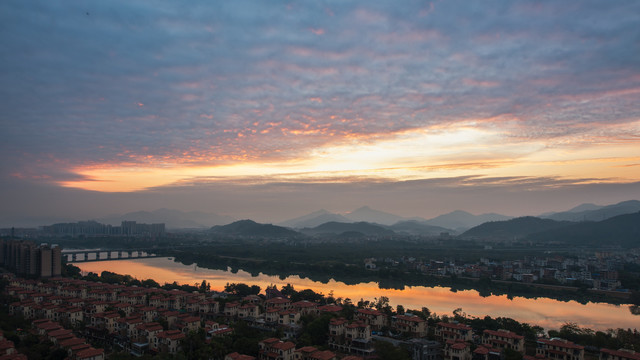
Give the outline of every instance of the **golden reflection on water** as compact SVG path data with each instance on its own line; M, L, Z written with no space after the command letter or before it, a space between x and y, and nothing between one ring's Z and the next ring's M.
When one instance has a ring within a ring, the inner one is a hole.
M283 281L277 276L260 275L255 277L244 271L233 273L228 271L204 269L193 265L189 266L163 258L127 260L75 263L85 272L100 273L105 270L121 274L127 274L139 279L153 279L159 283L199 284L204 280L211 284L212 290L222 290L227 283L243 283L260 286L264 290L268 285L275 284L278 288L290 283L296 290L311 289L326 295L333 291L335 297L348 298L356 304L360 299L371 300L384 296L388 297L392 306L403 305L405 309L420 309L425 306L433 313L450 315L454 309L461 308L469 316L509 317L519 321L542 326L546 329L557 329L566 322L574 322L580 326L600 330L611 328L639 328L640 316L635 316L630 313L628 304L620 306L600 303L589 303L585 305L573 301L563 302L547 298L531 299L516 297L508 299L506 295L482 297L474 290L452 292L448 288L436 287L407 287L403 290L381 289L374 282L349 285L332 280L325 284L296 276L287 277Z

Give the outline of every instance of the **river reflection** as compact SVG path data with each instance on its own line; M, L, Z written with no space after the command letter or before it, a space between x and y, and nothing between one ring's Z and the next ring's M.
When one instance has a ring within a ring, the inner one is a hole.
M264 290L268 285L275 284L279 288L287 284L292 284L296 290L311 289L326 295L333 290L334 297L350 298L356 304L360 299L371 300L387 295L392 306L400 304L407 309L421 309L424 305L437 314L451 314L454 309L461 308L469 316L509 317L519 321L542 326L546 329L557 329L566 322L574 322L580 326L600 330L611 328L638 328L640 319L631 314L628 305L614 305L599 303L589 303L584 305L574 301L564 302L546 298L532 299L517 297L509 300L506 295L482 297L474 290L468 290L453 292L448 288L438 287L406 287L402 290L380 289L375 282L348 285L332 280L325 284L296 276L291 276L282 280L277 276L259 275L255 277L244 271L233 273L229 271L207 269L184 265L165 258L153 258L149 259L108 261L81 263L74 264L84 271L99 273L105 270L121 274L128 274L138 279L153 279L160 283L199 284L205 279L214 290L222 290L227 283L245 283L251 285L258 285Z

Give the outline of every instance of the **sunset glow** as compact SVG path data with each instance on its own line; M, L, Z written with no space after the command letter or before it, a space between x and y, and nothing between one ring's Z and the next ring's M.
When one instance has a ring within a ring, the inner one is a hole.
M473 123L465 123L453 127L411 130L378 139L343 139L338 146L331 143L318 148L310 149L299 158L274 160L267 162L257 159L233 162L229 165L207 166L207 159L216 155L188 159L191 164L179 163L179 157L162 164L155 164L152 159L147 163L118 165L109 164L73 169L75 173L81 176L81 180L59 182L64 186L104 192L129 192L164 186L201 179L216 179L210 181L232 181L236 179L246 179L261 182L272 180L285 181L312 181L320 177L327 181L353 181L364 178L380 181L398 181L475 175L480 174L485 177L538 176L562 177L580 183L587 181L608 182L612 181L633 182L640 178L640 167L633 165L640 163L640 155L634 142L621 139L557 139L554 146L539 140L513 139L507 129L483 128ZM598 142L597 148L578 143L582 142Z
M168 206L161 194L175 194L171 205L184 210L214 211L208 205L221 202L232 216L244 217L248 208L263 220L275 221L323 207L338 211L373 203L408 216L432 216L462 208L475 212L494 211L523 215L573 206L580 202L611 203L628 199L629 190L640 191L640 53L637 48L639 3L622 1L608 6L529 1L515 2L496 0L471 5L457 1L402 4L384 0L371 2L273 3L248 0L221 4L197 3L194 11L167 1L161 6L123 2L60 4L37 0L38 7L11 1L2 5L0 16L4 35L0 35L3 141L0 145L4 197L25 210L37 202L43 213L59 214L58 206L41 204L41 198L64 198L72 216L102 216L106 213ZM83 206L94 198L111 199L115 207L87 214ZM501 209L489 208L498 185L504 191ZM429 207L406 202L406 198L429 198ZM523 194L530 194L534 208L521 208ZM459 186L465 186L467 196L460 198Z
M241 270L234 274L226 271L205 269L171 262L163 258L145 260L81 263L77 264L83 271L101 273L104 269L118 273L118 269L126 268L128 273L140 280L150 278L155 279L161 283L198 284L205 279L213 289L220 291L224 289L225 284L234 282L259 285L263 290L268 286L276 284L279 288L290 283L296 290L311 289L327 296L332 291L335 297L348 298L356 304L360 299L373 301L381 296L387 296L392 306L402 305L407 309L420 309L424 306L439 315L450 315L461 303L465 304L463 310L469 316L480 316L489 315L493 317L504 316L549 329L557 329L566 322L571 321L583 326L604 331L610 328L621 327L634 327L637 319L629 315L628 305L617 306L608 304L591 303L583 305L573 301L563 302L547 298L529 299L518 297L509 300L506 295L499 296L481 297L473 290L452 292L448 288L436 287L407 287L402 290L380 289L377 283L361 283L357 285L348 285L332 280L325 284L296 276L291 276L281 281L277 276L260 275L255 277Z

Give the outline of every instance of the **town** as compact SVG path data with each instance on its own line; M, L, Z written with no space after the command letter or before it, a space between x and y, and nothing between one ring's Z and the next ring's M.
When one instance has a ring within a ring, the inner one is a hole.
M486 278L496 281L515 281L530 284L536 283L540 284L585 287L594 290L627 292L629 289L622 289L618 271L624 269L625 264L631 264L640 265L640 249L634 249L627 251L596 251L590 256L576 255L569 257L559 255L543 256L526 256L522 259L497 261L484 257L475 262L464 262L454 260L419 259L415 257L386 258L369 258L364 260L365 268L373 271L381 269L399 268L433 276L455 276L466 277L475 279Z
M546 336L541 328L525 326L526 334L500 328L499 323L491 328L474 327L466 323L465 316L454 312L454 317L433 318L426 308L419 310L392 309L384 300L354 304L305 290L298 292L289 287L280 289L269 287L260 295L260 288L243 284L228 284L224 292L211 291L205 282L188 290L179 288L168 290L149 282L143 287L65 277L26 279L5 271L2 275L5 296L14 300L8 303L7 311L11 317L24 318L31 327L4 330L0 348L0 359L27 359L26 355L17 352L13 344L34 336L49 344L53 351L64 351L64 358L97 360L125 354L129 356L171 355L180 358L245 359L327 359L380 359L407 358L423 360L487 360L510 359L542 360L546 359L583 360L597 357L601 360L640 360L640 354L628 349L608 348L595 349L591 344L578 344L566 339ZM623 345L638 350L640 333L630 330L632 341ZM113 275L112 279L127 278Z

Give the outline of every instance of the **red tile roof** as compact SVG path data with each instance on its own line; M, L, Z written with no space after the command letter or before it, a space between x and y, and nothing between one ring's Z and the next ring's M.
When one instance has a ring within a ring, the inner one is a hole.
M160 338L164 338L172 340L179 340L184 338L187 336L178 330L167 330L169 331L164 331L158 334L157 337Z
M295 344L293 342L289 342L283 342L275 343L271 345L272 347L281 350L288 350L294 348L295 348Z
M358 312L362 314L367 315L379 316L384 315L383 313L377 310L373 309L358 309Z
M83 350L77 353L76 355L76 359L85 359L93 357L100 355L104 353L104 350L102 349L88 348L90 349Z
M332 359L336 357L336 354L328 350L324 351L318 351L312 354L311 353L310 359L323 360L328 360Z
M471 327L468 326L463 324L448 323L442 322L440 322L436 325L443 327L452 329L465 330L471 330Z
M501 337L509 338L519 340L524 339L524 336L519 335L514 333L510 331L498 330L499 331L488 330L484 330L484 334L486 334Z
M396 319L405 321L414 322L418 323L425 322L425 320L417 316L399 315L398 316L397 314Z
M318 309L323 312L337 312L342 311L343 307L338 305L323 305L325 306L320 306Z
M599 351L610 355L628 359L635 359L640 360L640 354L639 352L635 352L631 350L622 349L618 350L613 350L605 348L603 348Z
M549 339L545 339L539 338L537 342L552 346L556 346L561 348L572 349L576 349L580 350L584 349L584 347L563 339L555 339L557 338Z

